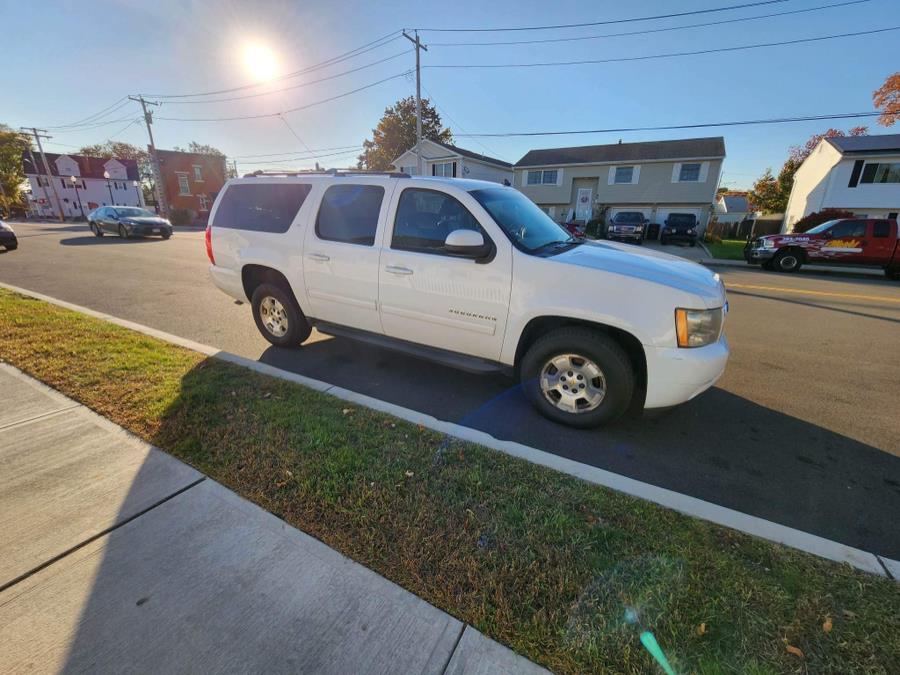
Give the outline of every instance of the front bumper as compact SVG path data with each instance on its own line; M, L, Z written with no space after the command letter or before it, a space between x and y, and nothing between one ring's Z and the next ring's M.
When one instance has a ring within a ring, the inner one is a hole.
M12 248L17 248L17 238L15 234L11 232L4 230L0 230L0 246Z
M612 240L641 240L645 237L643 232L622 232L608 231L607 237Z
M724 331L718 342L704 347L687 349L683 348L664 348L644 346L647 359L647 393L645 401L645 408L657 408L668 407L687 402L714 385L724 372L729 354L729 346Z
M668 241L697 241L697 233L689 234L685 232L666 232L664 231L660 233L660 239L664 239Z
M172 227L165 225L126 225L125 226L129 234L133 236L160 236L164 234L171 236L172 234Z
M753 248L745 250L745 260L750 263L761 263L772 259L775 254L775 248Z

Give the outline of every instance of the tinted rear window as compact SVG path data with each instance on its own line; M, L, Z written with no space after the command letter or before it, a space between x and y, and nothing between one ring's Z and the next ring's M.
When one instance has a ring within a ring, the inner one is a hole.
M217 210L211 226L217 227L275 233L283 233L287 231L311 189L311 185L298 183L266 184L241 183L228 187Z
M372 246L374 242L380 210L385 190L381 186L348 184L329 187L322 198L316 225L316 233L320 239Z
M693 225L695 222L695 217L690 214L680 214L675 213L668 215L668 224L673 225Z

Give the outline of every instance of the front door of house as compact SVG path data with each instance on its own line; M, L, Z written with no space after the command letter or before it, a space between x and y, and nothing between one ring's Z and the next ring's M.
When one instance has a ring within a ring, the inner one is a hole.
M592 188L588 187L578 187L576 196L575 219L586 222L590 220L592 215Z

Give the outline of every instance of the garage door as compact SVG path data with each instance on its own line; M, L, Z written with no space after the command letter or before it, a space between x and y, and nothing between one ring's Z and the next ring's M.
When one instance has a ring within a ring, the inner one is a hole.
M672 207L670 208L658 208L655 217L652 221L662 225L670 213L682 213L694 215L700 222L701 213L702 209L698 208L680 207Z

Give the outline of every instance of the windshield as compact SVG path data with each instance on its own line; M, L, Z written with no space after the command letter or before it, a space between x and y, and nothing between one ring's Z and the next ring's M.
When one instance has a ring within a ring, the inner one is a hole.
M837 219L833 219L825 222L805 232L805 234L820 234L831 228L835 224L839 221Z
M119 217L155 217L155 214L145 209L133 207L124 207L118 206L114 208Z
M670 214L667 219L669 225L695 225L695 217L690 214Z
M619 212L614 217L614 221L617 223L642 223L644 219L643 213L638 212Z
M568 242L573 240L566 230L555 222L532 201L515 189L498 187L471 191L472 195L491 216L517 246L527 251L531 252L557 242Z

